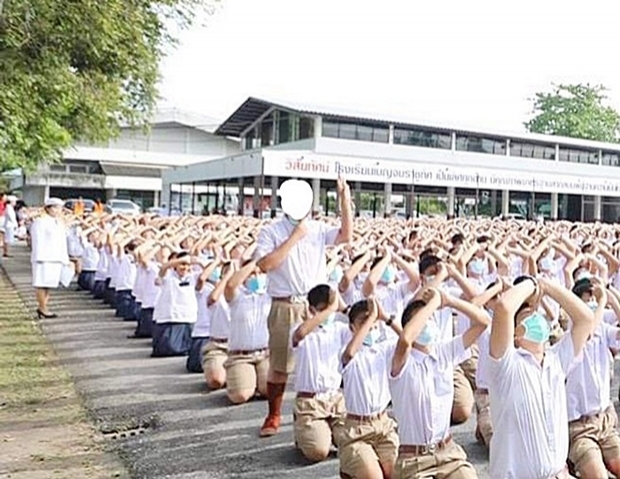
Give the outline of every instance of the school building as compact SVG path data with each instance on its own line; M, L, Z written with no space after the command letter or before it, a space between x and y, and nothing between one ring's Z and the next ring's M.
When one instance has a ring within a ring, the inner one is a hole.
M237 212L258 215L275 214L278 208L277 195L271 194L286 178L309 179L315 194L315 211L332 212L336 207L335 194L337 177L341 175L350 182L359 214L397 214L409 217L422 213L455 216L478 216L520 215L532 218L542 216L552 219L616 222L620 216L620 145L535 134L503 134L352 114L293 104L283 104L250 97L215 130L215 135L240 140L241 151L235 154L163 171L162 197L169 198L172 191L185 191L175 199L191 206L197 201L196 188L207 186L206 193L201 193L200 202L220 210L236 195Z

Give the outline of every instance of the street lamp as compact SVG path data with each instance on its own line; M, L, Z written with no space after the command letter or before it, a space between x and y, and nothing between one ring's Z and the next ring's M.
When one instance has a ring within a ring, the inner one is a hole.
M476 187L475 210L475 218L477 221L478 217L479 199L479 175L480 174L476 173Z

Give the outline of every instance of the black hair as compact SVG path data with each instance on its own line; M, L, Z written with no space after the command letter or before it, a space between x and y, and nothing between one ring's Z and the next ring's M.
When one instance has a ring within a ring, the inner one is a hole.
M434 252L432 248L428 248L424 250L423 250L420 255L419 257L421 261L424 257L431 255L431 256L434 255Z
M349 309L348 314L350 324L352 324L358 320L362 316L368 316L369 311L368 302L367 300L360 300L352 305Z
M412 241L413 239L417 238L418 234L418 231L416 230L411 230L408 236L408 241Z
M132 252L136 249L137 245L135 241L132 240L132 241L125 246L126 251L128 252Z
M441 259L437 256L433 254L428 254L420 258L419 267L419 273L423 275L428 269L437 265L441 263Z
M313 288L309 291L307 296L308 302L310 306L317 310L321 310L327 307L330 303L331 296L332 294L332 290L330 286L326 284L319 284Z
M383 260L385 258L382 256L378 256L372 261L371 266L371 270L375 268L379 262Z
M463 243L465 238L464 237L461 233L457 233L453 235L450 241L453 245L461 244Z
M582 253L586 253L586 251L591 249L593 248L593 244L591 243L586 243L581 247L581 251Z
M476 242L480 244L481 243L485 243L489 242L490 238L488 236L484 235L483 235L477 238Z
M416 312L428 304L423 300L419 299L415 299L410 301L404 309L402 315L401 322L403 329L411 319Z
M364 253L356 255L352 258L351 263L353 264L357 262L363 258L364 257Z
M176 253L172 253L175 254L175 259L179 259L190 256L188 255L190 254L186 251L181 251Z

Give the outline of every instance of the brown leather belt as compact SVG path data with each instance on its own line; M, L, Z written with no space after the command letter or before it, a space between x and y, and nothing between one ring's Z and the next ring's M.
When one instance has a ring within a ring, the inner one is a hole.
M261 348L263 349L251 350L232 350L227 353L230 355L250 355L258 353L262 353L268 351L268 348Z
M346 418L347 420L351 420L359 422L370 422L377 419L381 418L387 414L385 410L381 412L373 415L357 415L349 413L346 414Z
M318 393L311 392L297 392L296 395L297 398L309 398L307 399L314 398L317 394Z
M213 338L208 339L212 342L220 344L229 342L227 338L215 338L211 337Z
M452 443L453 438L450 433L445 439L439 442L434 444L422 445L400 445L399 450L399 454L409 454L418 456L425 455L431 455L440 450L444 449Z
M481 394L487 394L488 396L489 392L488 389L484 388L477 388L476 391L477 392Z
M304 304L305 300L305 296L289 296L285 297L272 297L272 302L278 302L290 304Z

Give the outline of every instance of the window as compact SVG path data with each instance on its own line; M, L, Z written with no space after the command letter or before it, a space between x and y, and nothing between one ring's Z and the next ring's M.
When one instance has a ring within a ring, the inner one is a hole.
M560 161L564 161L569 162L587 164L598 164L599 152L595 150L584 150L578 149L560 148L560 153L559 157Z
M506 155L506 141L502 139L485 138L471 135L457 135L456 140L456 150L500 155Z
M620 166L620 152L603 152L602 157L602 165L609 166Z
M399 144L432 148L451 149L451 134L445 133L435 132L428 130L414 129L394 128L394 143Z
M510 147L510 155L518 157L540 159L551 160L555 160L556 152L555 146L532 143L527 143L516 140L511 140Z
M265 147L268 146L272 146L274 143L274 134L273 121L271 115L262 121L260 130L261 132L260 138L261 146Z
M288 112L284 112L280 111L278 115L278 129L277 144L286 143L292 141L291 134L291 130L292 116Z
M363 141L388 143L389 139L389 128L385 126L369 124L363 124L342 122L329 120L324 119L322 135L327 137Z
M67 172L67 165L64 163L59 163L55 164L50 164L49 166L49 170L53 172L60 172L64 173Z
M314 119L306 117L301 117L299 123L299 138L300 140L312 138L314 135Z

